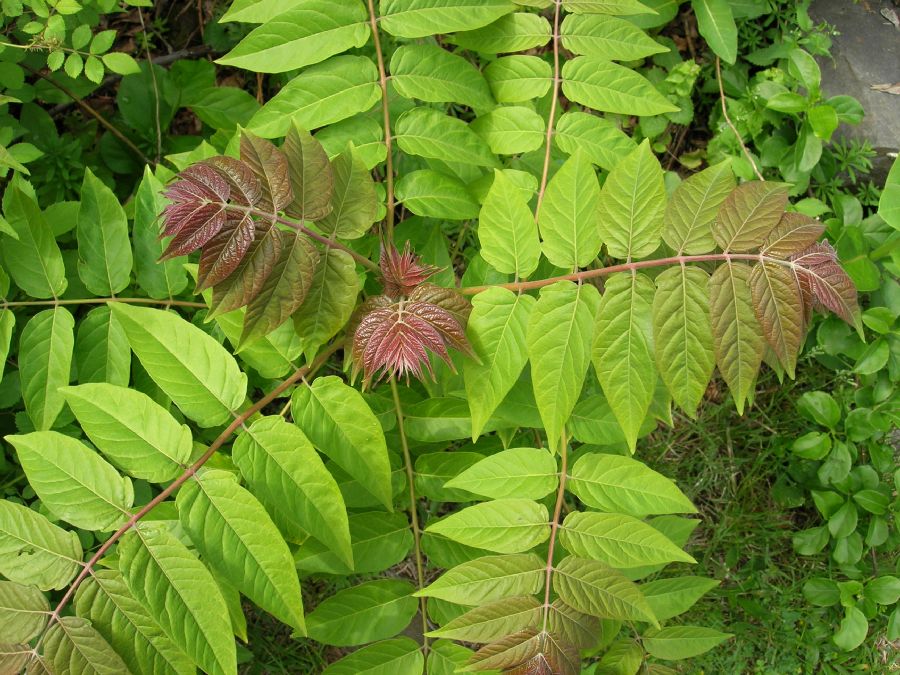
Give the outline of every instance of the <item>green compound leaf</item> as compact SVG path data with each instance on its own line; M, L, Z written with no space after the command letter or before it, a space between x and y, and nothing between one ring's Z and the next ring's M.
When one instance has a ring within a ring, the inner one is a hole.
M629 446L633 452L656 387L657 379L652 353L651 308L654 292L653 283L643 274L620 273L609 277L597 314L592 355L594 366L604 393L624 433Z
M498 163L489 146L461 119L452 117L432 108L418 107L410 110L400 116L396 123L395 138L400 149L409 154L427 158L449 160L478 166L495 167Z
M77 234L79 259L78 274L89 291L99 296L107 296L120 292L129 285L133 263L131 245L128 236L127 220L123 209L114 193L86 167L81 192L81 201L77 222Z
M418 603L412 595L414 588L409 582L395 579L380 579L342 590L319 604L314 611L307 616L308 633L311 638L325 644L337 646L353 646L395 636L407 626L417 611Z
M395 37L408 38L419 38L438 33L449 33L476 29L491 23L497 19L513 10L515 6L508 0L380 0L380 27Z
M453 39L456 45L467 50L493 54L525 51L546 45L550 40L552 31L549 21L545 18L534 13L516 12L503 16L489 25L470 31L457 32Z
M530 317L526 337L529 357L531 362L534 396L552 448L556 448L565 425L579 397L590 360L588 347L600 301L595 287L565 282L559 282L541 290L540 297Z
M523 447L505 450L489 456L476 463L445 484L447 487L460 489L493 499L501 499L515 497L531 499L541 499L555 490L558 483L558 474L556 462L550 452L542 448Z
M709 276L699 267L680 266L665 271L656 278L657 289L652 304L656 365L674 401L689 415L694 417L696 409L706 390L715 361L709 305L708 286Z
M48 630L43 643L43 658L53 667L51 672L62 673L89 673L99 675L118 675L129 672L121 658L92 626L88 620L78 617L66 616L58 619Z
M538 223L543 241L542 246L544 254L555 266L568 269L587 266L598 255L602 242L598 222L598 203L600 199L600 189L593 167L584 153L576 149L575 153L569 158L548 183L544 199L537 217Z
M629 61L640 59L665 51L665 47L650 37L646 33L629 21L610 16L596 15L573 15L566 16L561 25L561 39L563 47L576 54L591 56L606 60Z
M718 580L692 576L661 579L642 584L640 588L657 618L661 622L682 614L695 604L705 593L719 585Z
M617 514L589 512L572 512L565 519L560 529L560 543L573 554L579 557L597 560L617 569L663 564L676 561L692 563L697 562L656 529L632 516Z
M138 285L151 297L157 299L165 299L179 295L187 286L187 274L183 266L187 259L186 256L173 258L158 262L165 248L164 243L159 238L159 216L168 201L162 195L164 184L156 178L147 165L135 195L134 218L132 234L134 242L134 267Z
M31 509L8 500L0 500L0 573L11 581L23 584L32 584L43 590L60 589L65 587L81 567L82 549L77 533L65 530L53 524L43 515Z
M746 264L727 261L718 267L709 280L710 309L717 366L732 393L738 413L743 414L744 404L752 391L762 358L765 344L762 328L756 318L749 285L750 267Z
M129 306L122 303L110 303L113 313L125 330L132 349L150 376L181 410L187 416L203 427L217 426L231 419L232 415L243 403L246 395L247 376L240 369L231 354L210 336L178 315L161 310Z
M492 152L502 155L515 155L525 153L539 149L544 142L546 133L546 124L539 114L526 106L502 106L480 116L471 122L471 129L486 141Z
M221 64L258 72L279 73L302 68L353 48L361 47L368 41L370 34L367 12L362 2L350 2L334 3L327 0L312 0L279 14L252 31L237 44L229 53L216 61Z
M403 637L382 641L362 648L335 662L322 671L322 675L421 675L424 667L424 657L420 647L412 638Z
M562 69L563 82L562 91L567 98L597 111L646 116L679 111L656 89L652 83L636 72L626 67L594 57L580 56L566 62Z
M495 170L493 182L483 202L479 216L478 231L482 257L499 272L513 274L518 278L526 278L532 274L539 264L541 251L537 227L531 213L526 196L502 170Z
M28 642L39 634L45 628L50 612L49 603L45 595L35 586L26 586L10 581L0 581L0 641L5 644L22 643Z
M738 32L728 0L692 0L691 4L697 19L697 27L699 32L716 55L729 64L734 64L737 56L738 38Z
M526 340L526 329L530 314L536 302L532 296L518 295L506 289L493 288L474 296L472 303L473 308L467 324L467 336L478 360L466 359L462 367L472 423L472 437L477 440L491 416L517 381L527 361Z
M612 170L624 156L628 155L637 147L632 139L625 134L612 122L596 115L575 111L569 111L560 116L557 122L554 134L554 141L563 152L572 155L579 149L585 153L592 163L606 170Z
M75 608L78 615L88 619L92 625L125 661L130 671L136 675L189 675L195 672L196 668L189 658L167 637L142 605L133 598L119 572L112 569L97 570L80 585L75 596Z
M21 464L29 483L46 507L58 517L81 529L106 531L115 529L127 519L134 497L132 483L128 478L121 477L113 467L83 443L69 436L50 431L39 431L28 434L6 436L7 441L15 447Z
M533 553L510 555L495 555L485 556L460 564L446 572L424 589L414 595L440 599L467 606L479 606L491 601L516 596L535 595L543 586L546 570L546 561Z
M177 422L171 414L142 392L101 382L62 388L65 400L74 413L80 425L91 441L114 465L132 476L159 483L174 479L189 462L192 450L192 435L188 427Z
M299 582L290 551L263 507L250 492L241 487L232 473L219 470L207 470L197 474L180 488L176 501L180 522L209 565L232 585L257 605L292 627L302 635L305 629Z
M271 416L258 419L243 432L233 444L232 458L244 477L273 516L276 523L289 523L290 529L311 534L333 551L352 569L354 563L349 526L344 501L336 482L302 431L279 416Z
M150 614L167 636L201 668L212 675L233 675L236 671L236 652L228 609L216 582L205 566L200 563L179 540L161 525L139 523L135 528L124 535L118 544L119 568L131 594Z
M519 103L532 100L544 96L550 88L552 75L552 68L549 63L536 56L526 55L514 55L506 57L500 57L486 65L483 72L493 95L498 103Z
M79 381L83 383L103 382L126 387L130 381L131 351L124 330L112 316L109 307L97 307L90 311L79 323L74 346L74 358Z
M651 469L639 461L624 456L590 453L582 456L575 463L570 473L569 489L587 505L608 512L623 512L636 517L657 514L684 513L696 513L696 508L671 480Z
M568 555L554 567L553 586L562 600L576 610L599 618L644 621L658 627L658 622L649 605L637 586L615 570L599 562Z
M649 140L645 140L642 144L618 163L608 176L602 190L597 228L610 255L623 259L642 258L652 253L659 246L666 200L662 168L650 148Z
M476 218L479 212L479 204L464 182L454 176L427 169L408 172L396 184L396 199L403 203L410 212L421 216L454 220L464 220Z
M318 449L334 461L390 510L392 509L391 472L385 439L380 423L359 392L345 384L338 377L330 376L316 379L311 386L298 387L292 398L292 413L294 421Z
M730 161L724 161L689 177L677 186L666 207L662 235L665 242L678 254L696 255L711 252L715 247L716 243L712 235L711 227L715 220L719 208L734 188L735 182Z
M457 103L477 109L489 109L495 105L487 83L480 71L462 57L451 53L435 45L411 45L401 45L394 53L390 61L391 83L401 96L437 103L442 102Z
M530 549L546 540L550 536L549 514L545 506L524 498L508 498L477 504L466 508L428 526L426 531L441 535L460 543L500 553L519 553Z
M537 625L541 617L541 605L533 596L517 596L503 599L477 607L446 623L441 628L428 633L429 637L447 638L459 641L486 644L523 629Z
M694 626L674 626L655 631L649 631L644 634L642 641L645 648L652 656L664 660L679 660L694 657L706 652L730 638L731 634L723 633L710 628Z
M26 325L20 337L19 362L22 395L26 410L35 428L39 430L51 429L65 402L59 389L69 383L74 340L74 318L68 310L62 307L41 311L32 317Z

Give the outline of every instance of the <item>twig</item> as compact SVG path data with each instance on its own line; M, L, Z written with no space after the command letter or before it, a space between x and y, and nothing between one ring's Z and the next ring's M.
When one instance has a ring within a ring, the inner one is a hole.
M104 297L100 298L60 299L49 300L0 302L0 309L7 309L12 307L53 306L95 304L104 304L114 302L118 303L173 306L196 308L206 308L207 304L199 302L175 300L171 299L161 300L151 298L117 297Z
M544 600L542 608L542 631L546 633L548 626L551 588L552 584L553 561L555 546L564 499L568 467L568 455L567 448L568 444L565 431L562 432L560 447L561 464L559 476L559 482L551 524L551 528L545 570L545 579L544 583L545 589Z
M100 114L93 108L65 86L57 82L52 78L24 63L20 63L21 66L33 74L43 79L61 91L70 98L85 112L92 116L105 128L124 144L146 164L154 164L151 160L145 156L141 150L117 128Z
M561 0L555 0L554 18L552 39L554 60L553 77L553 87L545 141L545 153L540 184L537 199L535 211L535 220L538 220L547 184L551 154L551 148L555 115L559 96L560 78L559 53L559 27Z
M386 206L385 228L383 234L386 244L393 244L393 238L395 201L392 150L392 141L387 83L387 78L378 29L374 0L368 0L369 18L377 60L380 87L381 91L384 133L386 148L386 168L385 172Z
M750 152L744 143L740 133L732 122L727 111L726 100L721 75L720 57L716 56L716 72L722 110L725 121L734 133L743 151L759 180L764 181L765 179L756 164Z

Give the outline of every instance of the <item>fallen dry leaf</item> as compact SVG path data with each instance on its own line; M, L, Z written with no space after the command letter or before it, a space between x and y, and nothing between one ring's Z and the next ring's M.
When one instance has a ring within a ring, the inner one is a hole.
M871 85L870 88L874 90L896 95L900 95L900 82L892 84L879 84Z

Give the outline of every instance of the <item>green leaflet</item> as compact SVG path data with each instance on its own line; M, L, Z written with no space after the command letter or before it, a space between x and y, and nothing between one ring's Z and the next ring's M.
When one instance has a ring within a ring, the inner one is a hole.
M656 364L663 379L674 401L690 416L694 416L697 407L705 392L715 362L709 304L708 288L709 275L698 267L679 266L665 271L656 278L657 287L652 306Z
M656 472L637 460L624 456L589 453L579 458L572 468L568 485L570 491L589 506L608 512L622 512L638 517L654 514L683 513L695 513L696 508L671 480Z
M336 376L319 377L309 386L300 386L294 393L292 399L292 415L295 422L319 450L325 454L359 482L362 487L376 497L388 510L392 510L390 467L384 434L378 420L358 391L345 384Z
M472 650L447 640L440 639L431 643L427 661L427 674L432 675L454 675L467 664L473 654Z
M126 662L130 671L136 675L191 675L196 669L190 659L167 637L141 604L132 597L120 573L112 569L102 569L94 572L79 587L75 596L75 609L77 614L89 620L92 625Z
M637 0L562 0L562 6L566 11L579 14L637 15L655 12L647 6Z
M24 435L13 435L5 437L16 449L21 464L30 484L45 506L58 517L81 529L107 531L115 529L129 516L134 496L131 480L120 476L113 467L80 441L56 432L40 431Z
M528 318L536 302L533 297L498 288L493 288L475 296L472 300L472 310L466 332L478 360L466 359L463 363L463 376L472 417L472 438L477 440L488 421L518 379L528 359L528 354L525 347L525 334Z
M570 111L562 114L557 121L553 140L563 152L572 155L580 148L595 165L607 170L612 170L624 156L628 155L637 147L632 139L621 131L614 123L599 116L577 111Z
M354 117L326 127L316 132L315 138L321 142L330 160L344 152L348 145L352 143L354 147L354 151L363 162L368 172L387 158L386 146L384 142L384 133L381 123L372 117Z
M594 366L604 393L624 433L629 446L633 452L642 425L650 405L657 380L652 353L653 347L651 329L651 306L654 290L652 282L643 274L619 273L609 277L597 312L592 355Z
M164 244L160 241L158 218L167 201L161 194L164 186L153 174L149 167L145 167L143 177L135 195L134 220L132 233L134 246L134 266L138 285L152 298L161 299L173 297L182 292L187 286L187 275L183 267L187 257L179 257L157 262L164 249Z
M409 582L395 579L379 579L342 590L319 604L307 618L309 636L321 643L338 646L352 646L395 636L407 626L417 611L418 604L412 594L414 588Z
M422 45L409 44L398 47L390 61L391 82L398 94L407 98L413 98L428 102L453 102L479 109L490 109L494 103L490 90L482 74L471 64L460 56L451 53L435 45ZM386 27L383 19L380 27ZM440 31L448 31L445 25Z
M722 633L710 628L694 626L672 626L656 631L649 631L643 634L642 642L650 655L663 660L679 660L689 658L706 652L731 637L731 634Z
M550 41L552 30L549 22L546 18L533 13L515 12L503 16L489 25L474 30L459 32L452 38L459 47L473 51L493 54L524 51L545 45Z
M380 0L380 27L392 35L405 38L419 38L438 33L449 33L475 29L486 25L513 10L514 6L509 0Z
M22 584L33 584L42 590L61 589L65 587L80 568L82 549L77 533L65 530L51 523L46 517L31 509L8 500L0 500L0 573L9 580Z
M427 217L460 220L476 218L479 212L479 205L465 184L458 178L429 169L409 172L396 183L396 199L401 202L414 214Z
M0 310L0 382L2 380L11 341L16 321L15 314L9 309Z
M593 167L584 153L577 149L549 182L537 218L543 242L542 247L544 254L553 265L567 269L587 266L599 254L602 243L597 210L600 197L600 189Z
M231 472L212 469L200 472L180 488L176 501L180 522L209 565L253 602L296 630L301 636L305 629L299 582L289 549L262 506L251 493L241 487Z
M352 570L353 560L347 516L343 498L335 481L302 431L279 416L260 417L240 435L233 445L232 458L244 477L272 514L276 523L288 522L294 528L310 533L338 555Z
M789 377L794 378L796 361L804 336L804 324L802 300L797 282L789 269L776 263L764 262L752 266L749 281L754 310L765 337Z
M290 238L283 242L278 260L269 275L265 280L260 291L247 306L240 342L241 347L269 333L286 321L303 303L312 284L315 269L319 261L319 253L308 237L298 231Z
M731 8L727 0L692 0L691 5L697 18L698 31L716 55L729 64L734 64L737 56L737 45L738 31L733 17Z
M646 116L679 111L645 78L633 70L608 61L588 56L580 56L566 62L562 69L562 91L567 98L597 111Z
M595 317L600 301L595 287L563 281L543 288L529 319L526 338L531 367L534 396L552 448L557 449L565 425L579 397L590 360L589 346Z
M713 228L713 237L724 252L743 252L755 249L762 245L767 235L779 222L786 206L788 197L788 185L769 181L751 181L740 185L727 196L718 211Z
M328 0L308 0L300 5L275 16L252 31L227 54L216 61L222 64L258 72L277 73L302 68L353 48L361 47L369 40L370 30L367 11L361 1L335 3Z
M684 552L656 529L632 516L620 514L575 511L566 517L560 528L560 543L575 556L601 561L611 567L619 569L667 563L677 561L696 563L692 557Z
M321 254L312 279L309 290L302 304L293 315L293 325L296 333L300 338L301 350L305 352L308 359L312 359L318 350L346 324L352 314L360 288L360 284L353 258L346 252L327 247Z
M526 554L483 556L469 562L463 563L447 571L435 581L414 595L441 599L459 604L471 606L480 605L491 601L514 596L533 595L543 588L545 573L546 561L531 552Z
M483 72L495 100L499 103L513 103L524 102L544 96L550 88L552 75L552 67L539 57L528 55L514 55L498 58L486 65Z
M546 540L550 536L549 514L545 506L528 499L511 498L495 500L473 505L429 525L426 531L442 535L456 542L500 553L519 553L530 549Z
M563 47L577 54L591 56L607 60L629 61L639 59L665 51L665 48L632 23L626 20L604 15L575 15L567 15L561 24L560 34Z
M283 147L284 156L288 159L288 176L291 187L291 199L285 208L285 214L302 221L315 221L327 216L332 210L334 182L333 168L321 144L303 127L295 120L288 130Z
M558 473L555 459L546 449L523 447L505 450L487 457L471 466L447 483L447 487L462 489L492 499L500 499L512 497L521 497L529 499L541 499L555 490L558 483Z
M241 372L234 358L210 336L177 315L161 310L129 306L121 303L110 303L113 314L123 326L132 348L142 365L157 384L185 414L203 427L217 426L227 421L242 404L246 395L247 375Z
M886 179L884 187L879 201L878 210L878 214L889 224L895 229L900 229L900 162L895 160Z
M655 580L647 583L641 584L640 588L659 621L665 621L686 611L698 601L705 593L719 585L719 580L691 576Z
M127 386L130 380L131 352L126 334L108 307L95 307L79 323L74 346L74 356L79 382L85 383L96 382L107 382L114 385Z
M125 213L114 193L86 167L81 192L81 203L78 214L77 227L78 253L79 257L78 274L89 291L99 296L107 296L120 292L129 285L133 262Z
M376 66L368 57L341 55L306 69L295 77L258 111L250 121L247 129L264 138L272 138L285 135L292 122L305 129L315 129L351 117L372 107L381 97Z
M62 673L89 673L99 675L118 675L129 671L120 657L99 634L85 618L65 616L59 618L47 631L43 644L43 658L51 665L51 672Z
M424 658L420 647L412 638L403 637L383 641L364 647L329 665L321 674L325 675L421 675L424 667Z
M746 264L728 261L718 267L709 280L710 309L717 366L732 393L738 413L743 415L744 403L752 391L763 354L765 342L761 326L756 319L749 285L750 269Z
M478 166L495 167L498 163L490 148L463 120L447 115L435 109L422 107L417 107L409 110L399 117L396 123L395 137L398 145L402 151L412 155L435 159L451 159L455 162L460 162Z
M466 642L489 643L526 628L537 625L541 618L541 605L533 596L518 596L503 599L475 608L441 626L441 628L428 632L429 637L441 637Z
M62 393L91 442L116 466L132 476L159 483L175 479L189 462L192 450L192 435L188 427L177 422L169 412L139 391L104 383L94 383L64 388Z
M456 489L446 484L485 457L479 453L455 450L451 452L439 452L423 454L416 458L415 465L415 484L416 494L436 501L451 502L471 502L474 498L473 493L463 489Z
M387 514L382 511L354 513L349 516L349 536L352 540L352 565L348 566L342 559L318 540L307 538L294 554L294 560L298 569L308 573L357 574L370 574L384 571L405 559L413 546L413 537L406 514L398 512ZM334 549L337 542L326 540L328 545Z
M14 182L9 187L4 196L4 213L6 221L16 235L16 239L5 233L1 238L4 267L18 287L33 298L45 298L58 297L64 293L68 284L62 257L52 231L36 201Z
M501 272L514 275L522 280L533 273L539 264L541 252L537 228L526 198L520 189L516 187L503 171L495 170L491 187L481 206L478 225L478 235L481 246L481 255L492 267Z
M74 318L68 310L62 307L40 311L31 318L20 335L19 360L22 394L27 412L36 429L45 430L52 427L64 404L59 388L69 384L74 338L73 334Z
M644 652L640 645L631 638L620 638L611 645L598 664L598 669L605 669L609 672L634 674L638 673L644 659Z
M666 207L662 235L665 242L679 255L684 254L695 255L711 252L715 247L716 243L712 235L711 227L715 220L718 209L734 187L735 183L730 161L724 161L689 177L680 183L673 193Z
M471 129L485 140L493 153L504 155L512 155L526 153L540 148L545 139L546 125L542 117L532 109L524 106L501 106L479 116L471 124Z
M372 177L358 150L351 145L330 161L334 179L333 192L330 211L316 226L329 236L347 239L355 239L363 236L378 218L380 203Z
M292 323L286 321L273 331L243 347L238 355L240 361L254 369L264 378L278 378L294 371L298 367L295 362L302 354L300 338L293 329ZM245 309L241 308L214 317L215 322L231 345L236 348L239 343L244 323ZM212 291L206 290L204 296L208 303Z
M604 627L596 617L577 611L558 598L550 604L548 611L548 630L574 646L582 649L591 647L596 645L599 637L603 634Z
M39 634L45 626L50 612L49 602L44 594L37 588L33 586L25 586L9 581L0 581L0 641L5 644L22 643L27 643Z
M233 675L236 671L236 651L227 606L215 581L208 570L163 525L139 523L135 528L124 535L118 544L119 567L132 596L144 606L169 638L206 672L221 675Z
M641 145L620 161L610 173L604 185L600 199L600 216L596 226L610 255L617 258L626 259L643 258L652 253L659 246L666 200L662 168L650 148L649 140L645 140Z
M658 627L658 623L649 605L637 586L615 570L597 561L568 556L555 565L553 576L553 586L561 599L573 608L583 613L602 618L644 621Z

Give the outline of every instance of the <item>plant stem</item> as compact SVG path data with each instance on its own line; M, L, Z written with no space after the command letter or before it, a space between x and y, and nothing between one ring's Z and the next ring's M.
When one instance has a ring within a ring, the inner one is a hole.
M732 122L727 111L726 100L721 75L720 57L716 56L716 73L720 96L722 110L725 121L734 133L744 153L760 181L765 180L762 174L758 168L749 150L744 143L740 133Z
M553 31L552 38L554 63L553 74L553 88L545 141L545 153L540 184L537 199L535 213L535 220L538 219L546 189L551 156L552 138L554 126L554 122L559 95L560 79L559 54L559 25L561 0L555 0Z
M394 213L395 207L393 166L392 153L392 141L387 83L387 77L378 29L374 0L368 0L369 19L376 55L380 86L382 94L382 103L383 121L386 150L385 186L386 190L386 212L384 236L385 242L389 244L393 244Z
M288 388L327 361L340 347L340 343L336 342L324 351L310 364L300 368L269 393L238 415L219 435L212 443L204 454L167 487L131 517L105 541L87 562L50 615L50 619L43 633L59 618L61 612L73 596L78 587L102 557L127 531L131 529L152 510L170 496L202 467L229 438L239 428L251 417L277 398Z
M559 484L551 524L551 528L545 572L545 589L544 602L542 610L542 631L546 633L548 624L555 544L559 526L559 521L564 500L568 466L568 445L565 431L561 434L560 448L561 464L559 478Z
M591 278L607 276L619 272L635 271L640 269L677 264L681 265L693 263L712 261L735 261L740 260L775 263L791 268L796 267L792 261L772 257L760 254L716 253L710 254L666 257L658 259L628 262L596 269L585 270L566 275L530 281L467 287L458 289L460 293L467 295L473 295L492 288L503 288L518 292L537 289L562 281L573 281L580 282Z
M26 64L22 63L20 65L33 74L45 80L50 84L61 91L70 98L84 111L96 119L105 128L132 151L144 164L154 164L151 160L143 154L141 150L117 128L76 94L63 85L57 82L52 78Z
M390 377L390 383L397 420L410 496L410 515L414 539L415 558L418 590L422 590L425 586L424 568L420 540L420 529L417 509L418 505L415 491L413 466L404 427L404 418L395 377ZM420 610L423 634L423 650L426 656L429 648L429 641L425 634L428 632L427 607L427 601L426 597L420 597Z
M0 309L5 309L13 307L46 306L78 305L89 304L104 304L112 302L134 304L173 306L196 308L207 308L206 304L201 302L185 301L169 299L164 301L150 298L116 297L97 298L63 299L32 301L17 301L0 303Z

